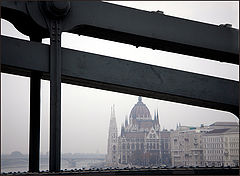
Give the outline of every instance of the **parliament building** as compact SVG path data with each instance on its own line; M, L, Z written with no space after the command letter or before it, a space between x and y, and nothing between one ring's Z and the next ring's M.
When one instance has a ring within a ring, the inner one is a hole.
M128 119L126 119L124 124L121 128L120 137L118 133L115 113L114 106L111 110L111 115L109 129L108 139L107 160L107 165L111 167L138 166L150 166L171 165L170 144L170 132L166 130L161 131L158 112L155 112L153 119L148 108L142 101L142 97L138 97L138 102L134 106L131 111Z

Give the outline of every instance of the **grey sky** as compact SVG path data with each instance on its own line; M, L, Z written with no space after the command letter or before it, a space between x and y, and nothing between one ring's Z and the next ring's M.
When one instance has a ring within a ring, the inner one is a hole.
M137 97L130 95L64 84L62 84L62 152L83 153L93 153L97 151L101 153L106 153L107 139L111 105L115 104L116 117L119 130L121 125L124 121L126 115L128 116L131 109L137 101ZM238 66L234 65L166 52L153 50L141 47L137 48L133 46L104 40L64 33L62 34L62 46L69 48L110 56L177 69L215 76L239 81ZM29 78L25 78L17 76L2 74L2 153L9 153L13 151L18 150L24 153L28 153L29 110ZM232 24L234 28L239 28L238 18L239 10L239 4L237 1L233 2L174 2L154 2L156 1L148 2L121 2L115 1L114 3L150 11L162 10L167 15L175 16L188 19L210 23L218 25L228 23ZM230 113L168 102L143 97L143 101L148 107L152 116L155 109L159 110L161 128L162 126L168 129L175 128L178 121L183 125L191 125L210 124L216 121L238 121L235 116ZM48 152L49 138L49 81L42 81L41 128L41 152ZM2 25L1 34L28 40L28 37L21 34L10 24L2 19ZM43 43L49 43L49 39L44 39Z

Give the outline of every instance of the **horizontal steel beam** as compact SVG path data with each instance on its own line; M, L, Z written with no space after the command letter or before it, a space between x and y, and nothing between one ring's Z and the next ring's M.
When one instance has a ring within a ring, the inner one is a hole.
M150 12L126 7L113 4L98 2L88 2L86 1L82 2L72 1L72 8L69 15L66 18L65 28L71 32L114 41L140 46L188 55L221 61L222 62L227 62L235 64L239 64L239 49L238 34L239 30L195 21L175 17L156 12Z
M85 86L129 94L140 95L147 97L198 106L228 111L238 116L239 94L239 86L238 82L219 78L192 73L151 65L129 61L103 56L84 52L76 51L69 49L62 49L62 82ZM2 72L11 73L28 76L31 70L39 71L43 73L43 78L49 79L49 46L34 42L24 41L6 37L2 37Z
M239 64L239 34L239 30L232 28L214 25L165 15L157 12L150 12L98 1L71 1L71 9L67 17L63 19L63 31L105 39L124 43L172 52L199 57L235 64ZM6 19L13 23L18 30L27 35L31 35L35 33L44 37L48 37L47 26L39 7L40 3L32 1L26 2L18 2L4 1L2 4L2 18Z

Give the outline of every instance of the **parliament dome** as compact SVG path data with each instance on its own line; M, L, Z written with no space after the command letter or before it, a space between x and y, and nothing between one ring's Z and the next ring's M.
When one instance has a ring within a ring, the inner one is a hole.
M147 107L142 101L142 97L139 97L138 100L137 104L135 104L131 111L130 115L130 119L131 118L139 120L152 120L149 109Z

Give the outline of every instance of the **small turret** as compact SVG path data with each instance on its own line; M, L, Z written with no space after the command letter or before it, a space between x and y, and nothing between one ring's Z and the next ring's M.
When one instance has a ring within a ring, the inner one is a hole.
M125 120L125 127L129 126L128 125L128 119L126 115Z
M156 130L160 130L160 123L159 122L158 109L156 114L156 111L154 111L154 126Z
M123 137L125 132L124 125L123 123L121 126L121 137Z
M156 122L156 111L154 111L154 122Z
M157 114L156 121L157 119L157 124L160 125L159 121L158 110L157 108Z

